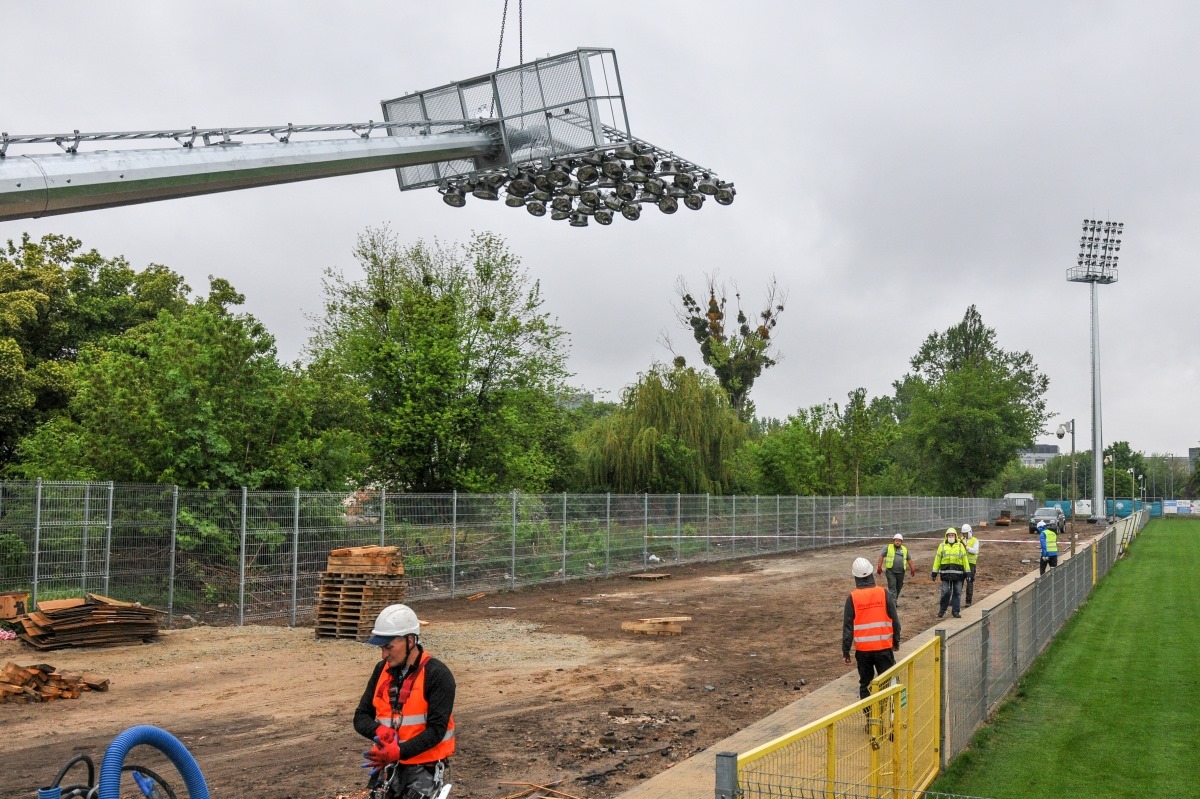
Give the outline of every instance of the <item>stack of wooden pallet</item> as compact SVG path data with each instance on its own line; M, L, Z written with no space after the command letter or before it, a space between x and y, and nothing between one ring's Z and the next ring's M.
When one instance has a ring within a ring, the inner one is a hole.
M0 704L21 704L47 702L63 699L77 699L82 691L108 691L109 680L91 675L57 672L53 666L41 664L22 667L9 661L0 671Z
M388 605L403 602L405 597L404 568L396 547L367 546L338 549L329 552L326 571L321 574L318 590L316 616L316 637L321 638L342 638L360 640L368 638L378 613Z
M134 603L120 601L95 594L87 594L85 598L41 601L36 604L38 609L16 619L22 629L17 632L20 639L40 650L49 650L75 646L91 646L123 644L153 641L159 634L159 618L163 612Z

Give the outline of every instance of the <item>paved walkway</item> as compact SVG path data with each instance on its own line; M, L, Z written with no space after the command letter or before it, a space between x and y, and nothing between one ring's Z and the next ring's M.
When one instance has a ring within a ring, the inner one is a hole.
M679 799L683 797L713 796L715 792L715 757L720 752L744 752L775 739L840 710L858 700L858 678L856 670L851 669L847 674L717 743L703 751L619 795L616 799ZM950 630L980 620L984 608L989 609L1010 598L1012 592L1020 590L1038 578L1036 567L1028 574L963 611L961 620L943 620L903 644L903 650L911 651L930 640L938 629ZM1084 535L1078 546L1086 546L1100 536ZM1061 560L1071 557L1064 551ZM839 653L833 652L830 657L838 657Z

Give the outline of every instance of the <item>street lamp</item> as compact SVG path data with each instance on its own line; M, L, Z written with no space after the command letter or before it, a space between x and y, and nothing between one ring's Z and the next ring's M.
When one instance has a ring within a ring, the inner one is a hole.
M1114 523L1116 520L1116 469L1113 455L1109 454L1104 456L1103 462L1104 466L1113 465L1112 474L1112 481L1113 513L1111 519ZM1104 509L1107 517L1107 508ZM1101 471L1101 484L1102 482L1102 469Z
M1146 500L1145 491L1145 483L1144 485L1145 475L1140 473L1138 476L1139 486L1143 509L1144 509Z
M1085 282L1090 284L1091 302L1092 401L1092 451L1096 455L1102 451L1102 434L1098 303L1097 285L1117 282L1117 263L1124 223L1085 219L1076 266L1067 270L1067 281L1072 282ZM1103 505L1103 469L1099 459L1094 458L1094 486L1093 521L1095 517L1096 508Z
M1056 434L1061 441L1068 431L1071 435L1071 463L1072 469L1071 512L1070 516L1071 532L1071 554L1074 555L1076 538L1075 525L1076 499L1076 472L1075 449L1075 420L1071 419L1070 421L1059 425Z
M1131 515L1136 509L1136 500L1135 496L1136 488L1136 480L1134 479L1135 469L1131 467L1126 469L1126 472L1130 475L1131 483Z

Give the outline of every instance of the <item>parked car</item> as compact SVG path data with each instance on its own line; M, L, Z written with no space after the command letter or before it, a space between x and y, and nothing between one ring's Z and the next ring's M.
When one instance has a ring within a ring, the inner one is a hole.
M1033 534L1037 532L1037 526L1039 522L1044 522L1046 526L1054 529L1060 535L1064 532L1066 523L1066 515L1059 506L1048 506L1039 508L1028 519L1029 532Z

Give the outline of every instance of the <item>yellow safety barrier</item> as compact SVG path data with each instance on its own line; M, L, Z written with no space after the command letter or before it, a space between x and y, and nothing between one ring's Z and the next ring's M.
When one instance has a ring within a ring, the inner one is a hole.
M875 678L868 688L874 696L890 686L899 684L906 689L905 708L908 736L903 748L905 759L901 773L902 782L899 786L910 792L921 791L931 783L940 770L942 719L941 709L942 649L942 638L936 636L898 661L895 666Z

